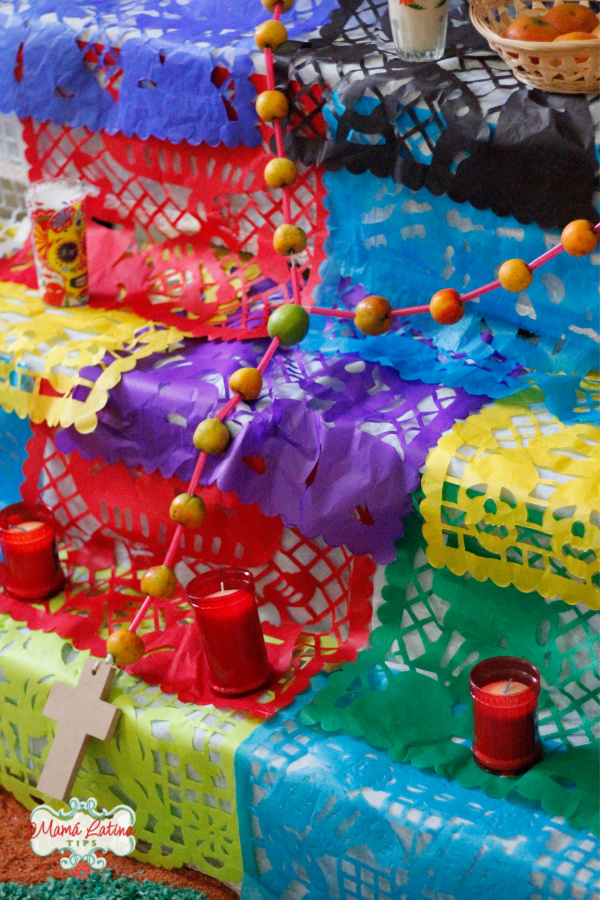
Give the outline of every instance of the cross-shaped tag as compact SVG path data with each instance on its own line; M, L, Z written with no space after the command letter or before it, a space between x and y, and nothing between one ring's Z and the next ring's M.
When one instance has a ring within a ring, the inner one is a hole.
M60 682L54 682L44 709L44 715L58 721L59 725L38 783L38 790L60 800L67 801L91 736L106 741L114 735L121 710L106 701L116 671L115 667L93 658L87 658L77 686L73 687Z

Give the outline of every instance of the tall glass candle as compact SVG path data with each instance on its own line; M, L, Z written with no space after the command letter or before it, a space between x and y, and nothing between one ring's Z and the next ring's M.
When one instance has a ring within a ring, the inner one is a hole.
M3 560L4 578L4 590L13 596L25 600L34 600L50 598L59 592L64 585L65 577L58 558L55 533L52 515L48 509L41 504L31 504L20 502L11 505L0 511L0 548Z
M258 689L267 683L272 673L268 658L254 594L254 578L248 570L229 568L208 572L193 579L186 587L186 593L194 612L201 635L211 675L213 691L226 696L238 696Z
M499 775L518 775L528 770L541 758L542 749L537 726L537 706L540 689L540 672L534 665L525 659L507 656L484 659L475 665L470 671L470 689L473 702L474 726L473 755L476 763L484 770Z
M60 307L71 307L85 304L88 299L88 271L85 232L85 189L81 183L64 179L34 182L27 191L26 200L31 220L34 255L39 289L45 302L50 305Z

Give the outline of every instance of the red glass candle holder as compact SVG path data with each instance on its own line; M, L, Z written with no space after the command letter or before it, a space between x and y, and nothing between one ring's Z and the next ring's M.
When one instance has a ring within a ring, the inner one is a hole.
M186 593L194 612L201 634L212 680L213 691L225 696L238 696L261 688L270 679L272 672L267 656L265 643L254 594L254 579L250 572L243 569L228 568L212 571L196 577L187 585Z
M540 672L534 665L525 659L507 656L484 659L475 665L470 671L470 690L473 702L474 732L473 755L476 763L484 770L497 775L514 776L527 771L541 758L542 749L537 726L537 706L540 689Z
M51 512L40 503L34 504L20 502L11 505L0 511L0 546L4 567L4 590L14 597L25 600L47 599L60 592L66 580L58 558L54 522Z

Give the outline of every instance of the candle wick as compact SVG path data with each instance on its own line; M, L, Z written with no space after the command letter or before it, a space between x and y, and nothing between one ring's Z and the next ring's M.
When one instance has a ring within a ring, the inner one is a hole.
M510 688L513 679L511 676L507 682L505 687L503 691L503 694L507 694Z
M225 583L221 582L221 592L224 593L224 584Z

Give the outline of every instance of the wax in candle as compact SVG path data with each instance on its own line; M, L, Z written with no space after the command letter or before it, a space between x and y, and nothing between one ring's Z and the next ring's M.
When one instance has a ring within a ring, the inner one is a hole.
M519 694L529 689L526 684L513 680L497 681L484 686L480 689L485 693L495 695L506 695L504 696Z
M28 521L17 524L10 526L9 531L25 532L30 532L43 527L43 523L38 521Z
M215 593L210 594L205 597L206 600L215 599L219 599L230 595L235 593L235 589L222 589Z

